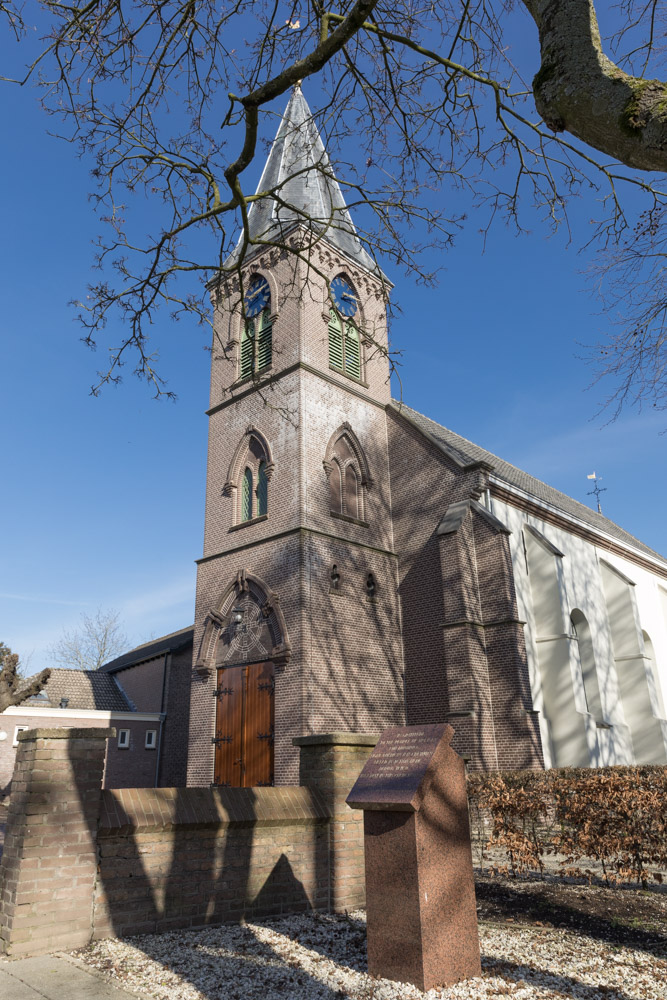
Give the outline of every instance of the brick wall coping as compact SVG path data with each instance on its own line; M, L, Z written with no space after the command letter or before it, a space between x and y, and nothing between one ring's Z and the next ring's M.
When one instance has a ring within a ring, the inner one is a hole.
M195 788L111 789L103 791L99 836L111 836L132 831L162 830L196 826L265 826L290 824L309 825L324 821L330 817L330 811L320 793L315 789L293 786L247 788Z
M116 730L111 727L59 727L55 728L32 728L18 733L16 739L20 742L41 739L107 739L116 735Z
M331 745L370 746L375 746L379 740L379 735L351 733L347 732L335 732L328 734L303 736L293 738L292 742L294 746Z

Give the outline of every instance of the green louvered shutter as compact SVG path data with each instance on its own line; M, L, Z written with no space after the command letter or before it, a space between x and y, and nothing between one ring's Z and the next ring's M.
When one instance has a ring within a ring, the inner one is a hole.
M328 330L329 334L329 360L332 367L342 371L343 369L343 340L341 323L339 318L333 310L330 310L330 317Z
M241 342L241 350L240 379L248 378L254 371L254 322L248 319L245 324Z
M257 513L259 517L268 514L268 482L266 472L266 462L261 461L259 465L258 474L257 497Z
M257 356L257 371L270 366L272 361L272 327L270 311L266 309L262 312L261 323L261 328L258 335Z
M242 501L241 520L246 521L250 520L252 516L252 495L253 479L251 470L246 468L243 479L242 488Z
M357 379L361 377L360 358L360 345L359 334L355 326L350 321L346 328L345 357L345 370L346 374Z

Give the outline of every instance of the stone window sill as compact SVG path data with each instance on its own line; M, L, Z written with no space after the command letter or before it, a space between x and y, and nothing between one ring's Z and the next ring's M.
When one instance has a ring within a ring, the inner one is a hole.
M229 530L231 532L239 530L258 523L266 521L268 519L268 515L261 515L239 523L230 527Z
M352 382L361 386L368 389L370 384L359 378L355 377L338 368L334 367L333 365L329 365L329 370L347 379Z
M332 510L330 513L332 517L351 523L355 524L361 527L368 528L369 526L369 522L340 513Z
M269 365L261 369L242 379L236 380L230 387L229 391L233 391L253 383L259 384L264 378L272 372L272 365Z

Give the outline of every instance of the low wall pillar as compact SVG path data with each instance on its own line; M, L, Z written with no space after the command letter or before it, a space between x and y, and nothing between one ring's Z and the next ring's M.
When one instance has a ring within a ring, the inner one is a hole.
M361 814L351 809L345 801L379 738L375 735L337 732L329 734L294 738L293 743L300 748L300 785L317 789L324 798L331 815L329 834L329 909L335 911L351 910L365 905L365 877L363 823Z
M28 730L20 733L0 873L0 950L11 956L44 954L55 950L82 947L91 940L92 909L97 863L97 833L107 738L116 734L111 728L55 728Z

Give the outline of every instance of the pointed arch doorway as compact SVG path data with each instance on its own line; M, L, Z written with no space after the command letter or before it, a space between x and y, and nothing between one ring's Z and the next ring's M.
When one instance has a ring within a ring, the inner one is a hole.
M226 666L217 668L215 735L214 783L221 786L236 787L248 787L272 785L274 780L274 696L275 692L274 663L267 661Z
M259 579L241 569L224 592L215 609L208 612L195 669L202 676L215 678L215 704L212 741L214 745L213 784L231 787L249 787L274 784L275 679L290 662L291 648L278 596Z

